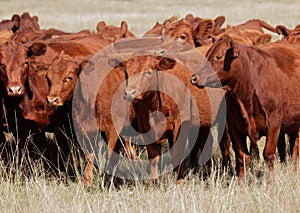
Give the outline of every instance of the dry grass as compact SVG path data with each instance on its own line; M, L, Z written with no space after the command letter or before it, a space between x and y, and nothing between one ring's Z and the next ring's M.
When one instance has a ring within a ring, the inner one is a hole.
M120 189L108 188L103 187L104 181L102 174L96 174L94 178L95 185L88 190L83 188L81 180L75 182L58 179L53 180L46 178L41 167L37 164L31 178L24 178L19 172L12 176L8 176L1 172L0 177L0 209L4 212L300 212L300 174L291 172L291 164L283 165L276 163L275 180L271 182L267 173L258 179L250 170L247 175L248 183L244 185L239 183L236 178L232 177L218 169L214 169L205 181L198 175L188 175L186 184L179 187L175 186L175 177L172 173L160 177L158 184L149 191L142 181L122 185ZM214 18L219 15L225 15L227 19L226 24L237 24L252 18L260 18L273 25L282 24L293 27L300 22L300 2L295 0L281 1L276 0L268 1L257 0L251 1L228 1L212 0L201 3L195 0L189 1L165 1L151 0L143 2L135 0L119 1L111 1L81 0L67 1L57 0L53 1L37 0L24 1L20 0L0 0L0 19L11 18L13 13L20 13L27 11L34 15L39 16L41 28L55 27L62 30L74 32L84 29L94 30L98 21L104 20L109 24L119 25L122 20L127 20L130 30L138 35L142 34L152 27L156 21L162 21L174 15L184 16L188 13L192 13L198 16ZM261 165L255 169L263 170Z

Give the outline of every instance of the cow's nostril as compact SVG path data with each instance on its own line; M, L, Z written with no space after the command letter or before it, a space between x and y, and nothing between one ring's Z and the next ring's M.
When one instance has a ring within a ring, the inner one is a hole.
M133 95L136 94L137 90L135 89L131 91L132 96Z
M22 88L20 85L18 88L17 86L17 91L20 92Z
M194 74L191 78L191 82L192 84L196 84L197 82L197 76L195 75Z

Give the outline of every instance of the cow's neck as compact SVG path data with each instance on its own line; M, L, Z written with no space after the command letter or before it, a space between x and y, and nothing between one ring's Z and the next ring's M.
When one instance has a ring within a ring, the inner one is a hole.
M252 73L254 69L251 54L257 54L249 48L245 51L241 51L241 54L232 68L236 69L237 73L241 74L235 79L235 82L232 82L231 91L235 98L246 126L247 132L249 137L252 142L256 141L258 138L258 131L254 113L254 104L257 100L255 93L255 89L252 82L251 71ZM256 63L260 63L257 60Z
M147 93L143 96L143 100L142 101L138 101L133 103L134 110L137 117L137 120L140 132L146 132L150 130L151 128L149 121L150 116L152 112L158 111L159 107L159 102L157 92L145 92Z

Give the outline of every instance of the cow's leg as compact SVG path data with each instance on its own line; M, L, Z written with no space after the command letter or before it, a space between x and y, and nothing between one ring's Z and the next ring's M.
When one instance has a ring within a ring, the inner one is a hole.
M233 128L229 126L229 130L230 136L235 154L236 158L236 167L237 175L238 175L241 182L245 182L245 169L247 165L248 165L250 160L250 156L247 148L246 139L246 135L236 132Z
M119 151L120 153L119 139L117 134L115 130L111 130L106 132L106 138L108 145L107 149L106 162L107 160L105 169L111 174L112 174L112 176L115 171L117 164L119 160Z
M278 152L280 159L281 163L284 163L286 160L286 148L285 135L284 133L280 133L278 140L277 146Z
M132 145L131 141L131 137L124 139L125 153L127 157L135 160L137 159L135 147Z
M222 138L218 140L221 143L219 144L222 156L222 167L228 169L229 173L232 173L233 171L232 165L231 162L230 153L230 149L231 145L230 138L228 130L228 124L226 124L225 127L223 134L219 131L219 138L222 134Z
M180 125L182 126L175 127L173 131L173 138L177 141L174 141L174 145L171 150L171 156L173 164L177 172L177 179L176 184L178 185L184 183L184 156L186 151L187 153L187 143L188 135L190 130L190 126L191 126L189 122L185 122Z
M146 146L148 155L148 157L150 164L150 185L152 185L158 178L158 165L161 153L161 145L156 143L154 143Z
M270 171L273 171L274 169L274 163L276 155L276 149L280 132L280 127L278 126L279 127L269 128L268 133L266 138L266 142L263 154L265 160L268 165Z
M299 132L292 133L290 136L290 147L291 145L290 149L292 158L293 170L294 171L296 172L297 170L297 163L299 155L299 147L300 127L298 131Z

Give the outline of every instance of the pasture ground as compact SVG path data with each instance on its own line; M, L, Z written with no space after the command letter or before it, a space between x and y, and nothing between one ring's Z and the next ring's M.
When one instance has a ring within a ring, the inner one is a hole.
M7 176L0 172L0 212L300 212L300 172L293 173L291 168L290 161L285 165L276 162L275 177L274 181L269 179L267 170L262 163L254 166L255 170L264 170L265 174L259 178L249 170L247 174L247 184L240 184L236 178L230 176L216 167L212 171L210 176L203 182L201 175L187 175L186 184L179 187L175 186L175 178L174 174L165 175L160 178L158 184L150 190L140 181L122 185L120 189L108 188L103 187L103 177L99 174L95 174L95 185L88 190L84 189L80 180L75 182L58 179L49 180L44 174L42 169L36 166L31 179L22 179L22 174L17 172L14 176ZM253 18L259 18L273 25L283 24L290 28L300 23L300 2L295 0L282 1L278 0L265 1L261 0L245 1L247 0L233 1L208 0L210 1L183 0L173 1L169 0L161 1L156 0L140 1L136 0L118 1L75 0L71 1L55 0L51 1L39 0L24 1L20 0L0 0L0 19L8 19L15 13L20 14L27 11L32 15L38 15L41 28L52 27L71 32L75 32L84 29L95 30L96 25L101 19L110 24L119 25L122 20L126 20L130 30L137 35L141 35L153 26L157 21L161 22L174 15L184 17L188 12L201 17L214 18L219 15L223 15L227 18L225 24L237 24ZM263 146L264 140L259 144Z

